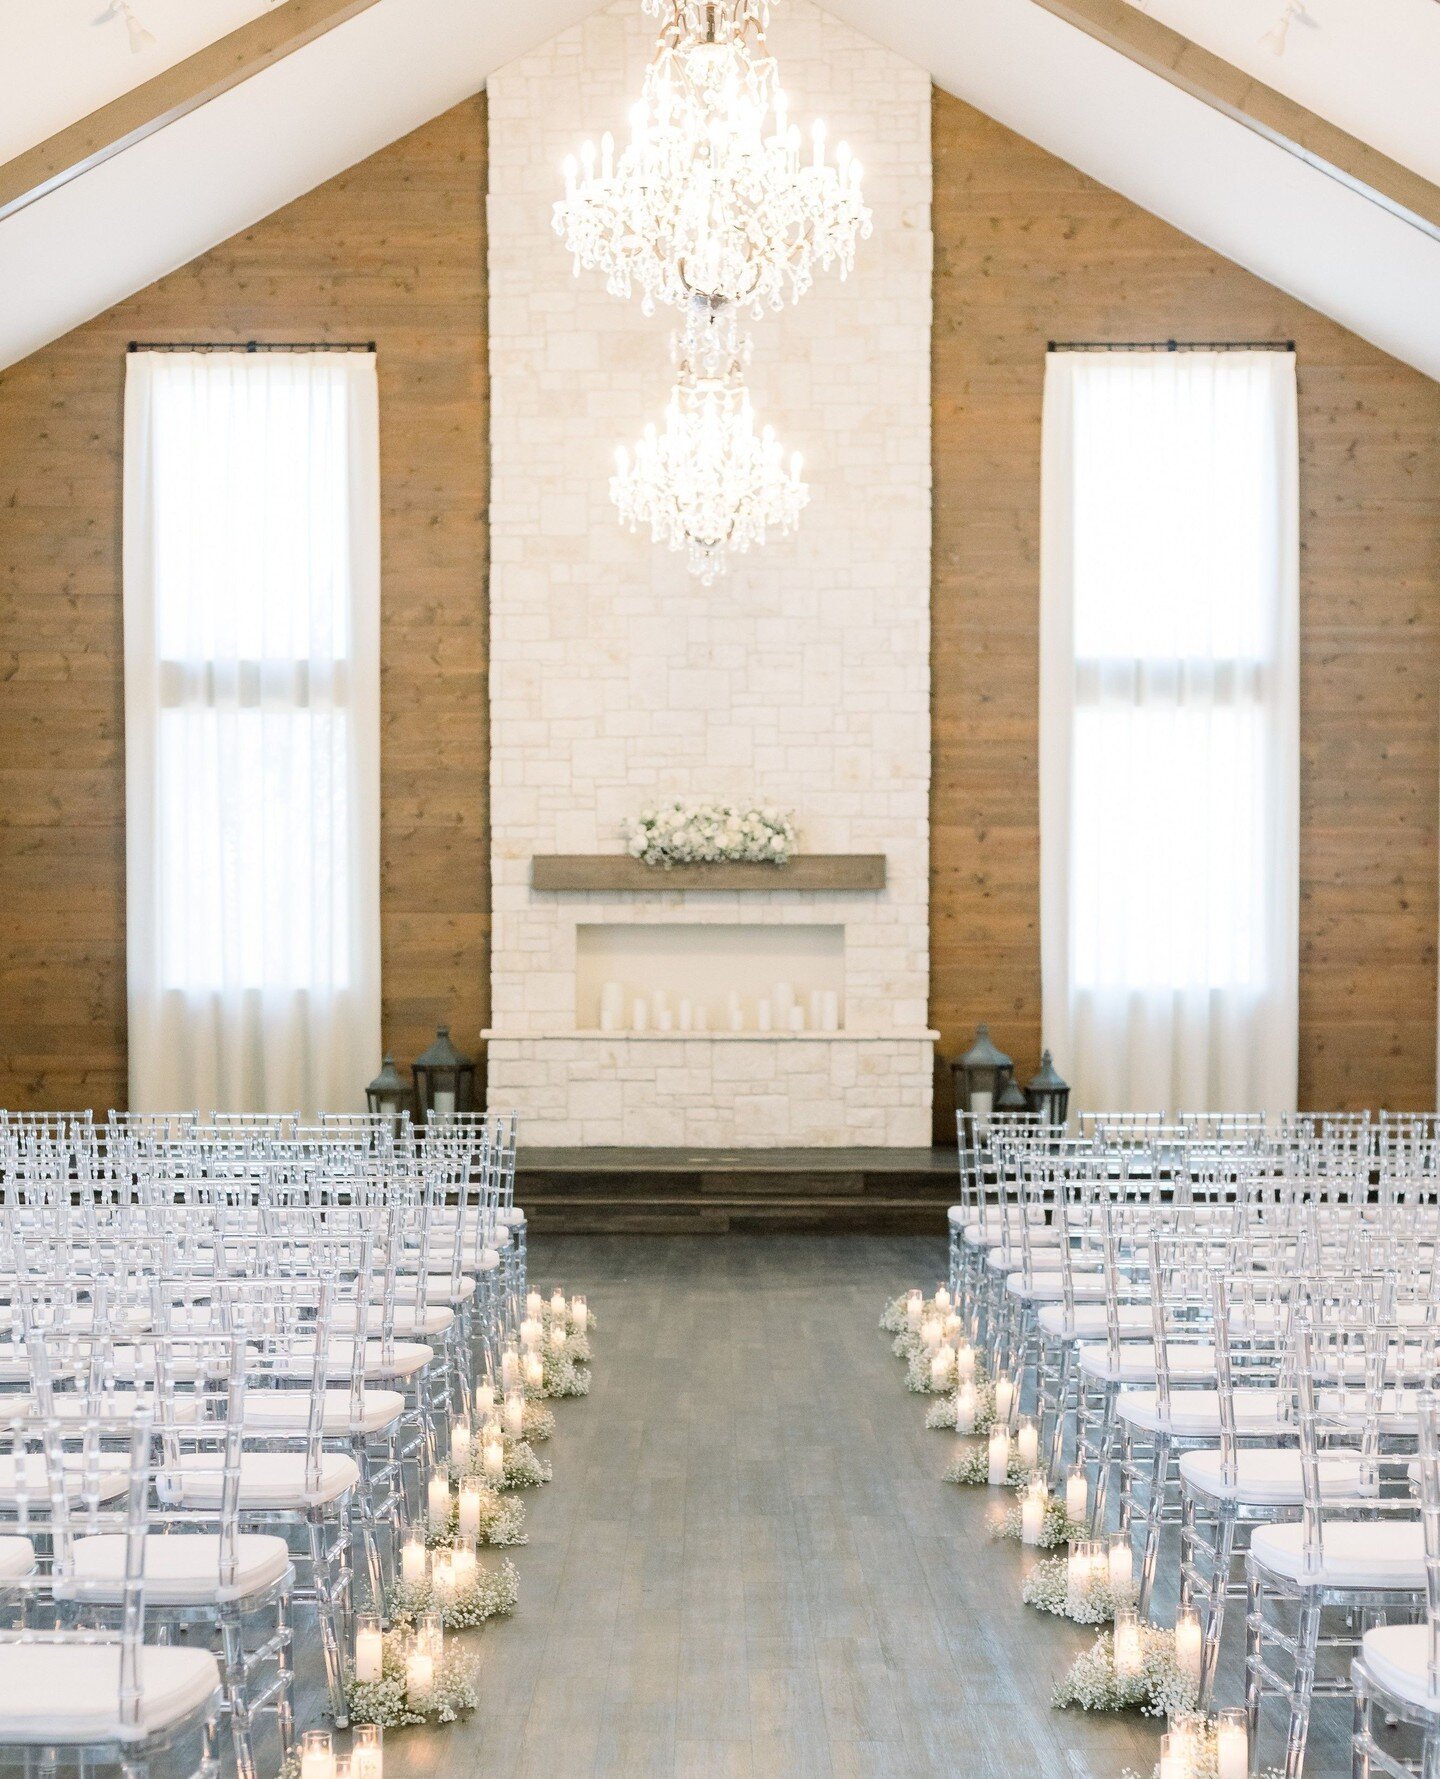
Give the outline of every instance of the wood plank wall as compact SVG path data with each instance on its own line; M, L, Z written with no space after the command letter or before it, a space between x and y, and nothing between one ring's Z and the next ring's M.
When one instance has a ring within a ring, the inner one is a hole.
M122 1108L126 1100L123 717L120 552L122 396L128 340L372 340L378 344L382 462L382 926L385 1042L407 1063L445 1020L472 1054L488 1015L489 893L487 813L488 376L486 358L485 115L480 95L2 374L0 388L0 1106Z
M1039 465L1043 361L1049 339L1293 339L1298 343L1302 517L1302 686L1300 1100L1302 1107L1435 1106L1437 800L1440 784L1440 387L947 95L935 92L935 195L932 1014L945 1060L964 1049L979 1019L1028 1074L1040 1047L1039 863L1037 757ZM937 1135L954 1141L947 1065L937 1089Z

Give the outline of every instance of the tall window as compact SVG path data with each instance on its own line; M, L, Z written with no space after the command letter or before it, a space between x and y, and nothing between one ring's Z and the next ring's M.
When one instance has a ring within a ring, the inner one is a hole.
M125 627L130 1091L135 1109L327 1110L355 1105L379 1053L378 830L378 433L374 358L367 353L133 353L128 361L125 452Z
M1043 1016L1047 1043L1067 1062L1083 1109L1293 1110L1296 1091L1298 902L1298 495L1294 356L1287 352L1051 352L1045 384L1042 557L1041 778Z

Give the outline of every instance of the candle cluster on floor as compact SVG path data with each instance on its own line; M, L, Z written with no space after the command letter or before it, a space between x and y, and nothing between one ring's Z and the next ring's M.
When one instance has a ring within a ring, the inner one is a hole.
M470 1394L468 1411L451 1417L447 1452L425 1480L419 1515L400 1537L395 1580L384 1599L355 1617L354 1643L345 1672L346 1706L356 1730L354 1757L337 1752L327 1732L311 1732L281 1779L383 1779L378 1763L382 1729L452 1722L479 1704L478 1665L462 1634L516 1611L520 1574L510 1558L486 1559L482 1548L525 1544L524 1510L510 1493L547 1483L553 1468L537 1456L530 1442L551 1439L556 1423L546 1399L588 1395L593 1321L585 1296L566 1297L558 1287L547 1300L539 1291L528 1292L517 1337L501 1350L498 1379L487 1372ZM366 1743L368 1766L358 1765L363 1736L375 1739Z
M905 1363L906 1388L935 1398L925 1412L926 1427L955 1434L961 1442L944 1474L948 1482L1008 1491L1011 1498L994 1519L995 1529L1033 1552L1062 1551L1030 1562L1022 1581L1022 1601L1038 1609L1083 1625L1106 1626L1054 1688L1054 1706L1102 1711L1134 1710L1171 1720L1154 1779L1238 1779L1249 1767L1244 1713L1197 1716L1203 1660L1202 1623L1193 1608L1182 1607L1172 1630L1139 1617L1133 1551L1128 1533L1094 1536L1089 1472L1080 1463L1062 1467L1058 1451L1047 1448L1046 1430L1034 1415L1022 1413L1017 1383L978 1354L947 1287L942 1283L929 1299L917 1288L887 1302L879 1326L893 1337L893 1353Z

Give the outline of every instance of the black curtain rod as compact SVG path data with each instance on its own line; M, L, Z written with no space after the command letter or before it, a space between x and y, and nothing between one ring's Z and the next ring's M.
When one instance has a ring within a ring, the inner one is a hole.
M242 351L247 353L268 352L377 352L376 341L360 342L261 342L256 340L221 342L210 341L188 342L156 342L132 340L127 346L130 353L141 351L170 352L211 352Z
M1171 339L1163 341L1049 341L1047 351L1106 352L1254 351L1295 352L1296 341L1181 341Z

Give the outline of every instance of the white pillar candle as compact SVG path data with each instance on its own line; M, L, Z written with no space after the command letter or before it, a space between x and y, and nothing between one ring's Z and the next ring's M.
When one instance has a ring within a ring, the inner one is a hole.
M1091 1562L1090 1547L1082 1543L1071 1547L1067 1555L1066 1570L1067 1600L1073 1604L1081 1600L1091 1578Z
M1039 1442L1038 1429L1032 1417L1027 1416L1022 1419L1019 1425L1016 1444L1017 1457L1021 1465L1027 1470L1035 1468L1038 1462Z
M649 1010L646 1002L637 998L632 1005L631 1029L635 1032L642 1033L647 1031L649 1024Z
M657 1031L664 1033L670 1033L674 1028L674 1015L670 1009L666 1007L661 1009L656 1016L655 1023Z
M808 996L808 1023L811 1029L820 1030L823 1026L823 1010L824 996L822 991L818 989L813 989Z
M974 1350L968 1341L962 1340L957 1349L957 1375L962 1382L974 1380L976 1367Z
M427 1493L427 1518L432 1531L442 1531L448 1523L451 1503L448 1481L443 1474L437 1471L430 1476Z
M933 1355L930 1362L930 1383L935 1390L942 1390L949 1382L953 1373L954 1361L953 1350L946 1346L941 1346Z
M435 1604L442 1609L453 1604L455 1590L452 1552L436 1551L432 1563L431 1586Z
M757 1029L763 1032L769 1032L772 1028L772 1009L770 999L762 997L757 1002Z
M794 989L791 983L781 981L774 985L771 999L774 1009L777 1024L783 1029L788 1029L790 1022L790 1016L795 1003Z
M614 980L603 984L600 1002L600 1016L601 1030L614 1031L619 1029L623 1015L624 991L622 984Z
M678 1026L680 1031L685 1032L692 1031L694 1024L693 1002L687 997L682 997L679 1004Z
M1143 1665L1143 1650L1140 1626L1137 1613L1132 1609L1119 1611L1116 1615L1114 1637L1114 1654L1116 1673L1120 1678L1132 1678L1139 1674Z
M421 1705L429 1699L434 1683L434 1659L427 1653L416 1648L406 1658L406 1688L407 1700L414 1705Z
M911 1332L918 1332L923 1318L923 1294L917 1289L913 1289L907 1293L906 1304L906 1316L907 1326Z
M944 1316L942 1324L943 1335L947 1342L954 1346L958 1346L962 1326L960 1317L952 1311Z
M452 1117L456 1109L456 1092L452 1089L436 1089L433 1095L433 1111L442 1118Z
M942 1284L937 1287L934 1298L935 1307L942 1317L948 1313L951 1307L951 1298L948 1288Z
M1247 1779L1249 1765L1248 1730L1245 1714L1242 1710L1226 1710L1218 1714L1216 1733L1217 1779Z
M1021 1540L1024 1545L1037 1546L1041 1538L1048 1494L1043 1484L1037 1483L1026 1494L1022 1502Z
M401 1555L401 1576L403 1585L408 1589L421 1588L427 1580L428 1564L426 1546L416 1530L404 1544Z
M738 992L730 991L727 996L726 1005L726 1019L728 1028L732 1033L744 1030L744 1018L742 1002Z
M549 1343L551 1350L557 1353L563 1353L568 1338L566 1330L563 1324L553 1324L549 1336Z
M467 1538L457 1544L453 1553L452 1563L455 1589L457 1594L462 1594L474 1586L478 1568L474 1540Z
M477 1537L479 1532L481 1513L481 1497L478 1483L468 1482L460 1489L458 1501L458 1530L461 1536Z
M1128 1535L1118 1532L1110 1539L1107 1555L1108 1576L1111 1588L1118 1599L1128 1592L1133 1580L1133 1557Z
M528 1350L539 1346L543 1338L543 1323L537 1318L526 1317L522 1322L520 1328L520 1340L522 1349Z
M698 1033L709 1033L709 1011L703 1004L695 1009L693 1030Z
M492 1414L496 1398L494 1385L489 1380L475 1386L473 1396L476 1415L482 1424Z
M1084 1467L1077 1464L1068 1471L1066 1479L1065 1502L1067 1518L1075 1522L1085 1522L1088 1517L1088 1478Z
M538 1389L543 1385L544 1377L543 1361L537 1352L530 1352L525 1357L523 1364L523 1379L526 1386L533 1389Z
M996 1422L1008 1428L1014 1401L1014 1384L1009 1378L1001 1377L996 1380L994 1391L994 1413Z
M988 1481L991 1486L999 1486L1007 1483L1010 1454L1010 1439L1008 1431L1004 1426L997 1426L990 1436L988 1448Z
M564 1321L566 1314L566 1301L562 1287L558 1286L553 1288L549 1303L549 1308L552 1319Z
M973 1433L977 1416L977 1394L973 1382L967 1380L961 1382L957 1391L955 1401L955 1426L958 1433L966 1434Z
M369 1614L357 1616L355 1674L359 1683L375 1683L381 1679L383 1664L383 1637L379 1617Z
M525 1407L525 1399L520 1392L512 1392L506 1396L503 1409L503 1417L504 1431L514 1438L520 1438L523 1432Z
M1192 1607L1183 1607L1177 1614L1175 1631L1177 1665L1182 1673L1198 1686L1201 1671L1202 1645L1201 1625L1197 1611Z
M826 991L823 998L822 1015L822 1028L829 1033L839 1030L839 999L837 991Z
M540 1291L533 1289L527 1293L525 1309L526 1317L533 1320L539 1320L543 1313L544 1300Z
M495 1482L502 1479L504 1471L504 1453L503 1440L487 1437L483 1450L483 1464L485 1476Z
M333 1779L335 1768L335 1758L331 1736L328 1731L310 1731L303 1734L301 1746L300 1773L302 1779Z
M507 1348L502 1355L501 1369L502 1387L507 1391L516 1387L520 1381L521 1369L520 1355L512 1348Z
M803 1032L805 1028L804 1010L798 1006L794 1006L789 1010L787 1024L789 1030L793 1033Z
M352 1761L353 1779L383 1779L383 1729L377 1725L362 1725L356 1727L353 1734Z
M588 1328L588 1301L583 1295L576 1295L571 1299L570 1314L571 1321L577 1334L585 1334Z
M1176 1746L1176 1738L1169 1733L1161 1737L1160 1754L1157 1771L1158 1779L1194 1779L1193 1771L1188 1771L1183 1753Z
M451 1431L451 1458L454 1463L463 1469L468 1465L472 1442L471 1426L467 1417L462 1416L455 1421Z
M938 1319L931 1317L921 1324L920 1339L926 1351L933 1354L943 1342L943 1329Z

